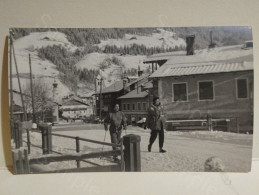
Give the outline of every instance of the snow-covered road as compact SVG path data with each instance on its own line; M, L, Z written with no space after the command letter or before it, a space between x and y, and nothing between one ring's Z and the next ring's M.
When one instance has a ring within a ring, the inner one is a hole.
M142 171L146 171L150 172L157 171L204 171L204 163L210 156L218 156L223 162L225 167L225 171L230 172L247 172L251 169L252 146L252 135L237 134L224 132L165 132L165 143L164 147L168 152L164 154L158 152L158 140L156 140L152 148L152 152L147 151L150 130L144 130L138 127L134 127L128 126L127 134L136 134L141 136L141 161ZM74 124L73 126L53 127L53 130L57 130L59 134L75 136L102 141L104 140L105 131L101 125L80 125ZM58 138L53 140L53 145L57 144L64 149L62 145L68 150L74 151L74 143L69 144L69 140L62 140L63 138ZM82 147L86 150L100 150L100 145L87 144ZM110 142L109 134L107 133L105 141ZM105 145L104 150L110 150L111 148ZM122 136L126 135L125 131L123 131ZM69 128L74 130L68 130ZM73 147L70 150L69 147Z

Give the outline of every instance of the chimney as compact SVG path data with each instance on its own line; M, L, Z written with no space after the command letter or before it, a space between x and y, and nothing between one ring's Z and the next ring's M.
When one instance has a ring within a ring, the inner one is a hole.
M195 35L189 35L191 36L187 36L186 39L186 48L187 54L185 55L193 55L194 53L194 47Z
M141 87L141 92L145 91L144 90L144 84L142 84Z
M140 70L138 72L138 77L142 76L143 72L144 71Z
M213 41L212 43L212 31L210 31L210 43L212 46Z
M142 76L143 72L144 71L140 70L140 65L138 65L138 77Z
M127 82L128 80L127 79L123 79L123 89L127 88L126 87Z
M214 41L213 40L212 31L210 31L210 43L209 48L215 48L216 44L212 42Z

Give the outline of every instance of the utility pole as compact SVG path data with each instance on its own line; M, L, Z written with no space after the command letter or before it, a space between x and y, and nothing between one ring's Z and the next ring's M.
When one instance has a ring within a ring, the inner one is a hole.
M33 87L32 76L31 61L31 57L29 53L29 60L30 74L30 81L31 93L32 103L33 117L33 123L36 123L35 109L34 104L34 100Z
M102 118L101 119L102 115L102 86L103 78L101 78L100 81L100 101L99 99L100 103L100 121Z
M10 46L9 49L9 58L10 74L10 104L11 102L10 109L11 109L10 112L11 116L10 117L11 121L13 118L13 90L12 75L12 37L11 39L12 35L12 30L10 30L9 35ZM11 126L12 128L12 125Z
M17 77L18 81L18 83L20 94L22 105L24 113L24 118L26 122L27 120L27 115L24 102L22 89L21 86L20 77L18 69L17 61L16 58L15 51L13 43L13 41L10 42L12 42L12 48L11 48L13 51L13 55L15 64ZM10 38L12 40L12 34Z

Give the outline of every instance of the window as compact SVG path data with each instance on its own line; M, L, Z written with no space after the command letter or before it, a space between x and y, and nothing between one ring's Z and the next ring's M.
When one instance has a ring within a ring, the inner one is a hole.
M135 104L132 104L132 110L135 110Z
M148 109L146 107L146 103L143 103L143 110L144 110Z
M248 92L247 83L247 79L237 79L237 98L239 99L248 98Z
M141 110L141 103L138 103L138 110Z
M126 110L126 104L123 104L123 110Z
M199 82L199 100L213 100L214 98L213 82L211 81L201 81L203 82Z
M130 110L130 104L127 104L127 110Z
M176 83L178 84L173 84L173 100L174 102L179 101L187 101L187 84L185 83Z

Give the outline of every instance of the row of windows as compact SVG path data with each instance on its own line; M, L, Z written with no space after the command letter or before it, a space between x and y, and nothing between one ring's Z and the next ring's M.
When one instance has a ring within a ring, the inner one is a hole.
M82 113L86 113L86 111L68 111L68 114L75 113L79 113L77 112Z
M136 109L135 103L129 104L130 103L126 104L123 104L123 109L124 111L129 110L127 111L132 110L132 111L137 110L143 110L143 111L147 110L147 103L145 102L139 102L137 103L137 107Z
M214 100L215 98L214 85L213 81L199 81L198 84L198 99L201 100ZM188 99L188 94L187 96L188 88L187 83L173 83L172 90L172 101L176 102L177 101L187 101ZM236 82L236 93L237 99L244 99L248 98L248 83L246 78L242 79L237 79Z

